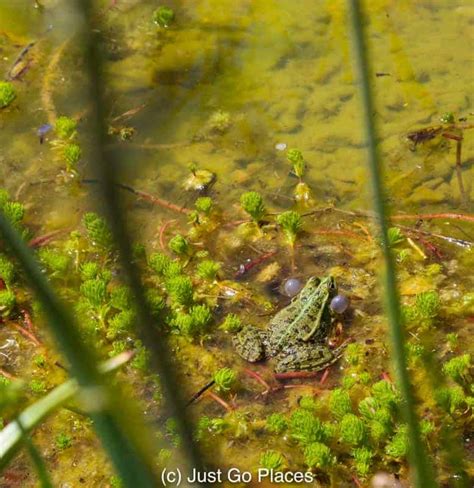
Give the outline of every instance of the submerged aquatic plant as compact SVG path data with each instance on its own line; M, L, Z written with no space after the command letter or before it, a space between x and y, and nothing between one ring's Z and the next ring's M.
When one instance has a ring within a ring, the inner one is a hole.
M219 271L221 267L219 263L211 260L205 260L200 262L197 266L197 275L201 278L205 280L211 281L215 280Z
M179 256L183 256L189 253L190 248L189 243L186 238L179 234L177 234L169 241L168 246L172 252Z
M237 378L235 371L229 368L225 367L226 368L222 368L215 373L213 378L215 382L217 389L223 392L231 390L235 383Z
M241 195L240 200L241 205L244 211L248 213L253 220L258 224L262 221L266 213L266 209L262 197L259 193L254 191L250 191L245 193Z
M16 97L16 92L11 82L0 81L0 108L4 108L11 104Z
M61 116L56 119L55 126L55 130L56 134L59 138L64 140L71 139L75 136L77 128L77 122L73 119L66 116Z
M289 245L293 248L295 244L298 233L302 230L302 220L300 214L294 211L287 211L277 216L277 222L283 231L285 235Z
M153 13L153 22L161 27L168 27L174 20L175 16L174 12L170 7L166 6L159 6Z
M63 151L64 158L66 162L68 171L74 171L76 168L76 164L80 161L82 154L81 149L79 145L74 143L70 143L64 147L64 153Z
M260 459L260 466L266 469L276 471L280 470L284 467L285 463L285 459L281 453L277 451L272 450L268 450L263 453Z
M336 460L336 456L332 453L330 448L326 445L320 442L313 442L305 447L304 452L305 463L308 467L313 468L325 469L335 464Z

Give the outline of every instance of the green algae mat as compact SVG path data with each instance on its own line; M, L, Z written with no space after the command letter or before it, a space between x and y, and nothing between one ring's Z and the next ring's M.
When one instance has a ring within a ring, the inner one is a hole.
M198 0L191 1L97 0L91 3L60 0L0 0L0 487L282 486L404 488L413 486L470 487L474 476L473 375L474 273L474 3L467 1L376 0L362 3L370 66L365 72L374 98L373 117L388 216L386 234L380 231L381 216L373 208L364 121L348 4L344 1ZM392 259L397 280L406 370L412 387L413 399L399 385L388 319L383 248ZM416 480L417 451L407 410L415 420L420 449L428 459L436 484Z

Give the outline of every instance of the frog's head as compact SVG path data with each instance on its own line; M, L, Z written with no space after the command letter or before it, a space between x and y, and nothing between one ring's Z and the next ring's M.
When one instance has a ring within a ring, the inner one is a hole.
M304 287L301 291L299 295L299 299L304 301L308 299L314 298L316 296L323 298L324 301L332 299L337 293L337 285L335 280L332 276L328 276L321 278L314 276L309 278Z

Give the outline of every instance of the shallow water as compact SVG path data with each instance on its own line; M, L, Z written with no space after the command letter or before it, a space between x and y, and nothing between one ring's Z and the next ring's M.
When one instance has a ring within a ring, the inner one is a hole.
M109 125L117 130L127 125L135 131L130 141L112 135L110 142L117 181L190 208L196 196L182 188L190 162L218 176L209 193L232 220L243 217L237 203L244 190L260 191L272 212L291 208L296 180L279 144L300 149L308 165L304 180L313 191L314 207L335 206L340 209L370 211L371 205L365 149L362 142L361 109L354 81L350 42L344 2L200 0L168 3L176 12L176 22L164 30L151 21L156 2L130 0L97 2L97 25L106 40L105 70L111 103ZM392 211L397 214L472 213L474 197L474 131L465 129L462 150L462 174L465 190L463 203L455 168L455 142L440 136L412 150L405 135L420 128L440 125L439 117L447 111L468 119L461 124L473 124L474 8L471 2L377 1L367 3L374 93L386 187ZM14 83L18 96L13 104L0 112L0 184L27 206L27 221L37 236L58 229L70 231L77 227L85 211L95 208L97 193L95 186L66 184L60 180L64 165L48 134L45 144L40 143L35 131L61 114L79 118L79 139L85 155L78 167L79 178L95 175L89 144L87 86L76 27L81 19L66 2L42 0L43 9L33 7L33 2L0 0L0 71L7 74L24 45L37 41L27 54L28 68ZM244 284L277 307L287 304L279 292L286 276L335 275L344 291L352 296L355 311L347 321L345 333L360 342L369 341L370 367L377 373L387 367L386 326L379 301L377 278L380 265L371 248L374 234L368 239L363 232L371 226L364 217L330 213L305 220L305 234L298 246L294 268L286 248L275 235L251 245L224 229L218 238L205 242L213 257L222 262L225 279L233 279L236 269L248 259L277 248L279 253L267 262L279 265L271 279L257 275L266 263L244 277ZM473 289L472 251L441 240L434 240L443 257L416 258L417 251L411 248L413 265L399 269L403 299L437 287L444 304L443 329L435 334L440 342L443 333L456 331L467 350L472 349L472 311L455 316L456 304ZM53 432L74 421L74 414L64 410L39 430L37 441L49 462L58 466L53 479L81 487L80 477L87 471L86 486L106 486L108 473L102 462L86 456L93 435L80 424L75 432L74 451L56 452L52 443ZM183 387L188 395L197 390L213 370L224 365L240 368L246 365L231 351L229 336L217 332L205 344L181 342L188 385ZM149 251L158 249L161 224L175 218L173 232L186 230L186 219L128 195L125 199L128 224ZM269 401L255 401L255 383L245 378L237 397L239 413L256 421L275 411L294 409L304 388L278 392ZM258 431L238 436L236 441L223 440L209 447L209 453L252 470L265 446ZM431 232L473 242L474 226L465 222L441 220L423 226ZM223 308L264 326L269 318L263 307L241 303ZM31 374L27 359L32 347L22 343L21 359L9 366L13 375ZM222 408L206 401L196 406L196 415L222 416ZM441 277L434 278L424 271L424 264L438 260L445 266ZM287 450L288 460L295 449L280 441L271 448ZM358 232L353 241L329 232ZM10 330L0 330L2 342L11 335ZM215 127L215 113L221 114L221 126ZM338 385L337 371L327 385ZM116 119L129 110L136 111L127 118ZM33 477L20 482L33 487ZM351 483L345 474L338 483ZM48 379L54 385L62 374ZM267 375L264 365L257 369Z

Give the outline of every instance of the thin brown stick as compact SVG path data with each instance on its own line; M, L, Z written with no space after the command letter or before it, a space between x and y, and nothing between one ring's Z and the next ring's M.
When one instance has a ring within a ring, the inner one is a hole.
M167 249L166 248L165 242L164 239L164 235L167 228L168 227L173 223L177 221L175 220L168 220L161 226L159 234L159 238L160 248L163 250Z
M275 373L273 375L275 379L279 381L284 380L296 379L307 378L314 378L318 376L320 372L314 371L293 371L295 372Z
M203 387L194 394L192 396L186 404L186 407L190 405L196 401L198 399L210 388L215 384L215 380L212 380L209 382Z
M456 141L456 161L455 165L458 183L462 202L466 205L467 201L468 201L463 182L462 173L462 161L461 157L462 145L462 137Z
M225 408L228 412L231 412L233 409L228 403L219 396L212 392L211 391L207 391L206 394L206 396L208 396Z
M244 368L245 373L253 378L258 382L265 387L266 390L262 394L271 390L271 386L263 379L261 375L254 371L248 368Z
M64 232L64 230L56 230L44 235L36 237L32 239L27 243L31 247L40 247L46 245L58 235Z
M14 322L10 324L16 329L25 337L30 340L33 344L37 346L41 346L42 344L39 340L34 334L34 333L18 324Z

